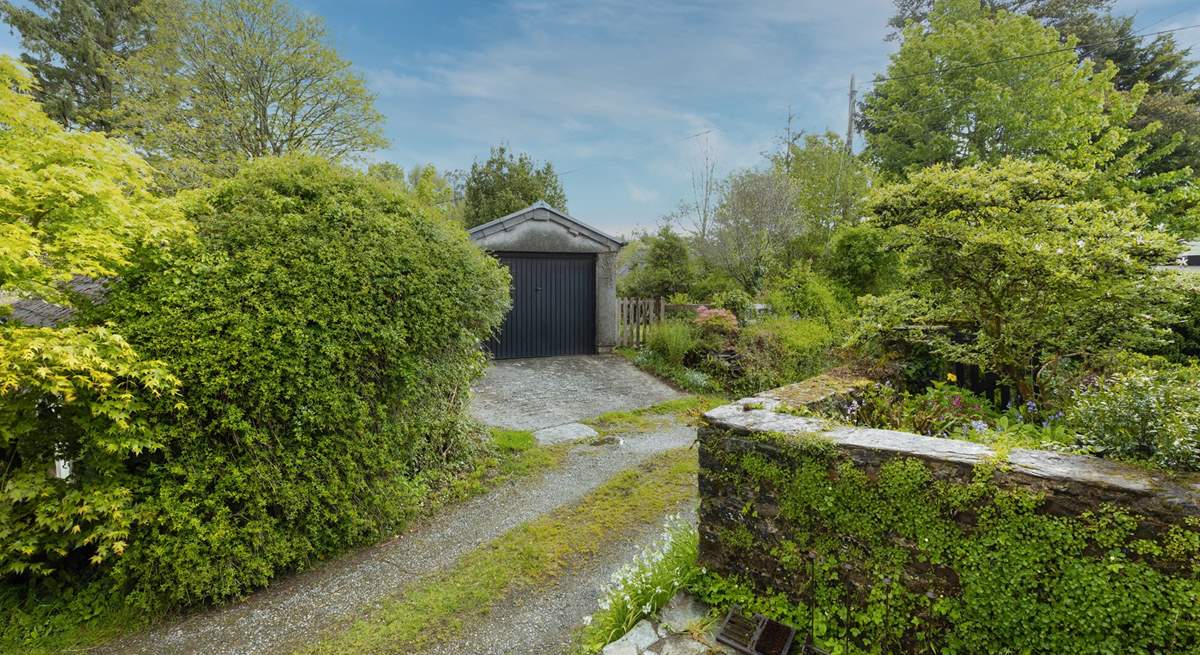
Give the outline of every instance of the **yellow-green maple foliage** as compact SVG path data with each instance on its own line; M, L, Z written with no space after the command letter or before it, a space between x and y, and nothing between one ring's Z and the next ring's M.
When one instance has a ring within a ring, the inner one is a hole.
M158 447L149 427L139 416L146 398L174 393L177 383L161 362L143 360L112 328L101 326L32 327L11 320L0 324L0 509L0 573L6 577L51 573L69 557L99 563L122 552L132 517L127 470L130 458ZM68 282L78 277L107 278L121 274L143 254L162 255L169 243L187 238L189 227L172 202L156 198L151 191L151 170L131 148L102 134L68 131L48 117L31 95L31 79L24 67L10 57L0 57L0 300L0 317L10 314L9 303L29 297L69 306L75 301ZM72 474L63 480L52 475L56 458L72 462Z

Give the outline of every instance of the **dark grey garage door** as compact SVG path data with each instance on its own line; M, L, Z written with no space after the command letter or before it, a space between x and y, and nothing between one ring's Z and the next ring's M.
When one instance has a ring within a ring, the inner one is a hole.
M512 308L505 320L497 337L489 342L488 347L497 359L595 353L595 260L593 255L558 255L500 253L496 257L509 268L512 278Z

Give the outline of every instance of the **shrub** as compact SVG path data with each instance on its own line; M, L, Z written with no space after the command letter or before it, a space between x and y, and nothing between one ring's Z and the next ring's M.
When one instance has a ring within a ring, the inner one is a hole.
M829 349L834 343L833 335L827 326L820 322L811 320L800 320L776 317L746 327L737 342L736 349L740 374L731 383L732 390L740 394L753 393L807 378L823 370L829 363Z
M646 347L667 363L674 366L681 366L686 355L697 347L698 343L691 326L684 322L673 320L668 320L653 325L648 329L645 343Z
M654 235L643 236L641 240L644 245L635 261L631 262L630 271L618 281L620 294L624 297L659 298L688 292L692 286L694 270L687 244L683 238L668 226L664 226Z
M839 291L832 281L811 269L806 261L794 266L784 275L774 280L768 285L767 300L773 311L782 316L804 319L814 319L830 324L835 324L847 317L847 310L838 297Z
M861 397L850 402L844 409L844 418L857 424L877 428L903 430L933 436L957 438L970 435L971 431L981 433L994 428L998 414L987 400L967 389L943 382L937 382L917 395L899 391L889 383L875 385L864 390Z
M65 283L77 278L107 278L120 275L143 259L167 256L174 244L188 241L191 230L172 201L154 197L152 170L127 144L99 133L67 130L46 115L34 97L34 79L24 65L0 54L0 478L0 574L3 580L31 590L55 575L77 580L76 571L121 555L128 541L130 485L128 475L138 457L160 446L145 424L145 403L174 393L177 382L162 363L146 358L109 327L85 325L34 327L12 319L10 303L20 300L40 300L67 307L87 302L76 286ZM58 458L75 464L68 480L48 475Z
M754 300L748 293L740 289L734 289L718 292L712 296L708 304L712 307L729 310L738 318L744 320L753 304Z
M720 293L734 291L744 290L741 284L729 276L727 272L720 270L710 270L696 279L689 292L689 296L696 299L711 298Z
M936 382L920 394L907 397L903 406L905 414L903 428L925 435L947 437L971 428L977 431L985 429L989 421L996 418L997 414L989 401L967 389L943 382Z
M897 257L886 249L886 232L867 224L839 229L832 237L825 267L832 278L856 295L878 294L887 290L897 273L898 267Z
M1097 200L1088 193L1105 183L1091 171L1074 169L1050 162L1004 159L996 164L965 167L933 166L913 173L907 182L890 185L874 195L873 207L876 223L887 230L905 264L903 285L891 294L865 302L859 341L887 335L921 343L943 360L974 364L1016 389L1020 398L1040 400L1035 376L1045 365L1064 359L1086 360L1112 349L1148 350L1165 346L1173 316L1169 306L1173 291L1157 267L1180 249L1176 237L1154 229L1136 203Z
M1181 273L1172 278L1168 278L1175 292L1172 310L1179 319L1171 325L1172 333L1169 346L1163 349L1165 354L1170 355L1174 360L1184 361L1190 358L1200 358L1200 276L1185 273Z
M704 335L714 334L722 336L731 336L737 333L739 325L737 317L728 309L712 308L701 306L697 310L694 323Z
M666 379L684 390L696 393L711 393L720 391L720 385L709 376L703 372L665 362L657 353L644 349L637 352L632 361L638 366L656 375Z
M1200 470L1200 368L1193 367L1144 368L1118 373L1078 393L1073 404L1066 410L1066 423L1079 432L1082 443L1100 454L1146 459L1160 466L1185 470Z
M198 227L201 243L165 268L124 277L100 313L118 324L137 349L169 363L181 382L181 412L163 403L155 413L163 447L139 475L137 523L115 576L133 587L143 602L155 597L179 604L241 595L279 573L398 528L410 517L420 497L422 472L455 465L469 445L462 418L470 384L487 362L478 342L497 326L507 306L507 277L499 265L470 244L460 227L416 213L396 190L349 170L312 158L263 159L213 189L191 198L185 210Z

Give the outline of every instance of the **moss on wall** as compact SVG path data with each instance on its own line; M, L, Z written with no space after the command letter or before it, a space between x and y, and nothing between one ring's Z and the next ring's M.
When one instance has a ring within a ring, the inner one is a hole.
M1010 653L1200 653L1200 519L1182 507L1175 521L1140 516L1133 507L1110 503L1104 493L1089 497L1085 486L1064 486L1054 491L1023 485L996 460L968 466L908 456L860 457L850 448L823 440L765 433L738 435L712 427L701 430L701 559L709 573L700 590L713 602L739 602L814 631L840 650L843 639L866 652Z

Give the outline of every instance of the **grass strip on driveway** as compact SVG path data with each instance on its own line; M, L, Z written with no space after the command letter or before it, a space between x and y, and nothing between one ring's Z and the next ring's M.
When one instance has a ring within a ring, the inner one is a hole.
M607 412L596 417L582 422L594 428L602 435L613 434L624 434L655 431L676 421L692 424L697 423L704 412L730 401L722 396L702 395L690 395L662 402L652 406L638 409Z
M509 480L541 474L561 466L566 460L570 444L538 445L531 431L502 429L489 427L491 455L480 457L474 462L474 469L467 473L449 474L445 480L435 481L426 500L422 515L427 517L435 515L446 506L484 494ZM414 522L413 528L420 522Z
M676 449L654 456L637 467L617 474L580 500L513 529L462 557L451 569L417 582L406 592L390 600L372 614L302 652L322 655L411 653L437 641L454 639L463 629L513 593L546 586L568 570L569 563L600 553L634 529L657 523L665 515L696 494L697 457L694 449Z

